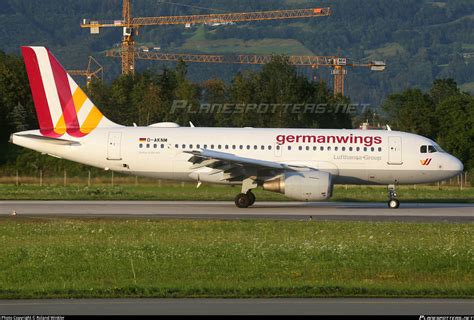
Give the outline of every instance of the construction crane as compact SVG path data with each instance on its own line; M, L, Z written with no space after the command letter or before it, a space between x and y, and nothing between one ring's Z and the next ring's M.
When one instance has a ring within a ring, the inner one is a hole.
M357 68L367 68L373 71L384 71L386 67L385 61L374 61L365 63L353 62L348 59L335 56L288 56L289 64L296 66L304 66L313 68L326 67L332 68L332 74L334 78L334 95L345 95L345 79L348 67ZM154 52L136 51L134 55L136 59L142 60L163 61L173 62L182 61L189 63L204 63L227 64L238 64L261 65L269 63L275 57L271 55L250 55L246 54L230 55L186 54L188 53L168 53ZM122 57L122 53L116 50L110 50L106 52L107 57L118 58Z
M68 70L68 73L72 76L82 76L86 77L86 84L88 88L94 78L99 79L103 79L103 68L96 59L91 56L89 56L89 60L87 69L85 70Z
M88 19L82 19L81 27L90 29L91 34L99 34L101 28L123 28L122 47L122 74L134 74L135 70L135 45L134 36L138 34L139 28L147 26L170 25L184 25L188 26L196 24L216 23L219 24L268 20L307 18L328 16L332 14L330 8L319 8L301 9L270 11L239 13L232 13L201 15L177 16L143 17L132 17L132 11L131 0L123 0L122 19L113 21L92 21Z

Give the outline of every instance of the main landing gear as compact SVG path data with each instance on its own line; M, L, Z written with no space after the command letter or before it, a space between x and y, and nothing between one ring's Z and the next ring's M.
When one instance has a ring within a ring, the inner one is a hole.
M255 203L256 199L255 195L250 191L258 186L254 179L250 179L245 179L242 184L242 193L238 194L235 199L235 203L238 208L247 208L251 206Z
M389 196L388 207L391 209L398 209L400 205L400 201L397 198L397 194L395 189L395 185L389 185L388 188L388 198Z
M255 203L256 199L255 195L250 191L246 192L248 193L242 193L236 196L235 201L236 206L239 208L247 208L251 206Z

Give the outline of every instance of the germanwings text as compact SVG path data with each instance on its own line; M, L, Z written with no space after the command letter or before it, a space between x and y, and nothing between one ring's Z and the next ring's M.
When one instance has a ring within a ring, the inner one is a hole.
M347 136L331 136L303 135L279 135L276 137L276 141L279 145L283 145L286 143L305 143L336 144L362 144L365 146L369 147L374 145L378 145L382 143L382 137L378 136L355 136L351 134Z

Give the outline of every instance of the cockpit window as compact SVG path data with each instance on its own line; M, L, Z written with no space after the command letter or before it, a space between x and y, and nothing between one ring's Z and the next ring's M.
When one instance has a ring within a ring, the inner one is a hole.
M442 148L435 144L436 145L424 145L420 147L420 153L433 153L440 152L444 153L444 150Z
M434 146L437 151L443 153L447 153L437 144L434 145Z
M431 153L436 153L437 151L435 147L431 145L429 145L428 148L428 152Z

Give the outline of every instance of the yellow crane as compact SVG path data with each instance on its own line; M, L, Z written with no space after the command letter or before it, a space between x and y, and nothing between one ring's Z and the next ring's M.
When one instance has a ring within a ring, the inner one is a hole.
M103 68L95 58L91 56L89 56L89 60L87 69L85 70L68 70L68 73L72 76L81 76L86 77L86 82L88 88L91 82L92 82L93 78L99 79L103 79Z
M170 25L188 25L212 23L216 23L223 24L227 23L256 21L285 19L308 18L328 16L331 15L331 8L321 8L299 9L270 11L237 13L211 14L205 15L173 16L147 17L132 17L132 11L131 0L123 0L122 20L106 21L96 21L87 19L83 19L80 27L90 29L91 34L99 34L101 28L122 28L123 31L121 56L122 60L122 74L134 74L135 70L135 45L134 36L138 34L139 28L147 26Z
M365 63L355 62L351 61L347 58L343 58L335 56L289 56L289 64L297 66L304 66L313 68L328 67L332 69L332 74L334 78L334 95L340 94L344 96L345 92L345 79L348 67L355 68L367 68L373 71L383 71L387 68L385 62L381 61L373 61ZM173 62L182 61L189 63L204 63L227 64L239 64L260 65L268 63L272 60L273 55L256 55L248 54L226 55L193 54L181 53L168 53L154 52L136 51L134 55L136 59L142 60L163 61ZM105 54L109 57L116 58L122 57L122 53L116 50L110 50Z

